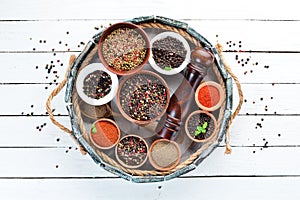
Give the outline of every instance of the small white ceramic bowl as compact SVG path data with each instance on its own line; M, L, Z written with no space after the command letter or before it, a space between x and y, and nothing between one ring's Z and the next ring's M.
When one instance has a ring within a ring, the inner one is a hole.
M154 69L158 72L162 74L169 75L173 75L179 73L186 67L189 62L190 58L190 47L186 39L179 34L174 32L163 32L159 34L158 34L152 39L150 43L151 45L151 49L150 53L149 62ZM176 68L172 68L171 70L166 70L157 65L153 57L152 48L155 41L163 39L167 37L169 36L178 40L182 43L187 52L185 58L183 62L180 66Z
M97 106L106 104L107 103L111 101L114 97L116 95L119 83L117 75L111 72L105 68L103 64L99 63L92 63L83 68L79 73L77 77L76 83L76 87L78 94L82 100L91 105ZM109 74L112 80L111 91L105 96L103 98L97 99L89 97L84 93L83 88L84 80L88 75L97 70L103 71Z

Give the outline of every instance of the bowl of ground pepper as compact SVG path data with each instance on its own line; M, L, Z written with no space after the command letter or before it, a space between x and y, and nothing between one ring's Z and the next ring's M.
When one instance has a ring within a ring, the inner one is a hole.
M145 70L139 72L130 76L127 76L122 79L117 92L116 97L116 101L118 108L121 113L127 120L139 125L143 125L148 124L160 118L165 112L168 106L170 99L170 92L167 84L164 79L157 74L153 72Z
M137 25L131 23L123 22L121 23L117 23L107 28L102 34L99 41L98 46L98 52L99 58L106 68L112 72L118 75L127 75L135 73L141 69L148 61L150 54L150 42L148 37L144 30Z
M111 101L115 97L118 87L119 83L117 75L113 73L108 70L100 63L93 63L84 67L79 73L76 80L76 89L79 96L86 103L94 106L98 106L103 105Z
M167 31L169 32L163 32L156 35L151 41L151 50L149 60L149 62L154 69L158 72L162 74L169 75L173 75L178 73L182 71L186 67L189 62L190 56L190 47L188 43L184 37L177 33Z
M166 139L158 139L153 142L150 147L149 152L149 158L150 162L155 169L162 171L166 171L171 169L177 166L180 160L181 156L181 152L179 146L176 142Z

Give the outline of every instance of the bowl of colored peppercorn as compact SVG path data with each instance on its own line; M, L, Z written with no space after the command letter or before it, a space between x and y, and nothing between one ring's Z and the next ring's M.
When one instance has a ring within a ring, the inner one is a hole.
M210 113L206 111L198 110L190 114L186 120L185 125L185 131L189 138L194 141L197 142L205 142L209 140L215 136L217 126L217 122L214 116Z
M93 123L91 126L90 131L90 139L93 145L100 149L109 149L115 146L118 142L120 138L120 130L116 123L112 120L107 118L101 118Z
M149 62L154 69L158 72L162 74L169 75L173 75L178 73L182 71L186 67L189 62L190 56L190 47L186 39L179 34L174 32L163 32L156 35L151 41L151 50L149 60Z
M137 25L131 23L123 22L121 23L117 23L107 28L102 34L99 41L98 46L98 54L101 61L107 69L114 73L118 75L127 75L135 73L140 70L148 61L150 54L150 42L148 37L144 30Z
M148 124L160 118L165 112L169 103L170 97L170 93L167 84L164 79L154 72L143 70L133 75L124 77L119 86L118 91L116 97L116 101L118 108L123 116L128 120L139 125Z
M208 81L201 83L198 87L195 93L195 100L198 106L203 110L210 111L208 112L214 111L220 108L220 107L224 101L225 97L225 92L221 86L217 83L213 81Z
M136 135L127 135L120 139L120 140L115 149L115 151L116 157L119 163L125 167L130 168L138 168L142 166L146 161L148 156L148 146L146 141L140 137Z
M118 87L119 82L117 75L113 73L108 70L100 63L93 63L86 66L80 71L76 80L76 86L77 92L80 98L85 102L91 105L97 106L106 104L112 100L116 94Z

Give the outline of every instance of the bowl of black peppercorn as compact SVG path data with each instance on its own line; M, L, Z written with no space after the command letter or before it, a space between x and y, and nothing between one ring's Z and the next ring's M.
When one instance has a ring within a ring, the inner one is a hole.
M150 54L149 61L153 69L162 74L169 75L173 75L178 73L182 71L186 67L189 62L190 56L190 47L188 43L184 37L177 33L168 31L157 34L150 42L151 48Z

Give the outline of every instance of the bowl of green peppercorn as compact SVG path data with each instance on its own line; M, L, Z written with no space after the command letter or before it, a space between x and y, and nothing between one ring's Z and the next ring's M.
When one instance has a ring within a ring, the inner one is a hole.
M128 75L133 74L142 69L143 67L148 61L150 54L150 42L148 37L145 31L137 25L131 23L123 22L121 23L117 23L107 28L102 34L99 41L98 46L98 54L100 60L108 70L118 75Z

